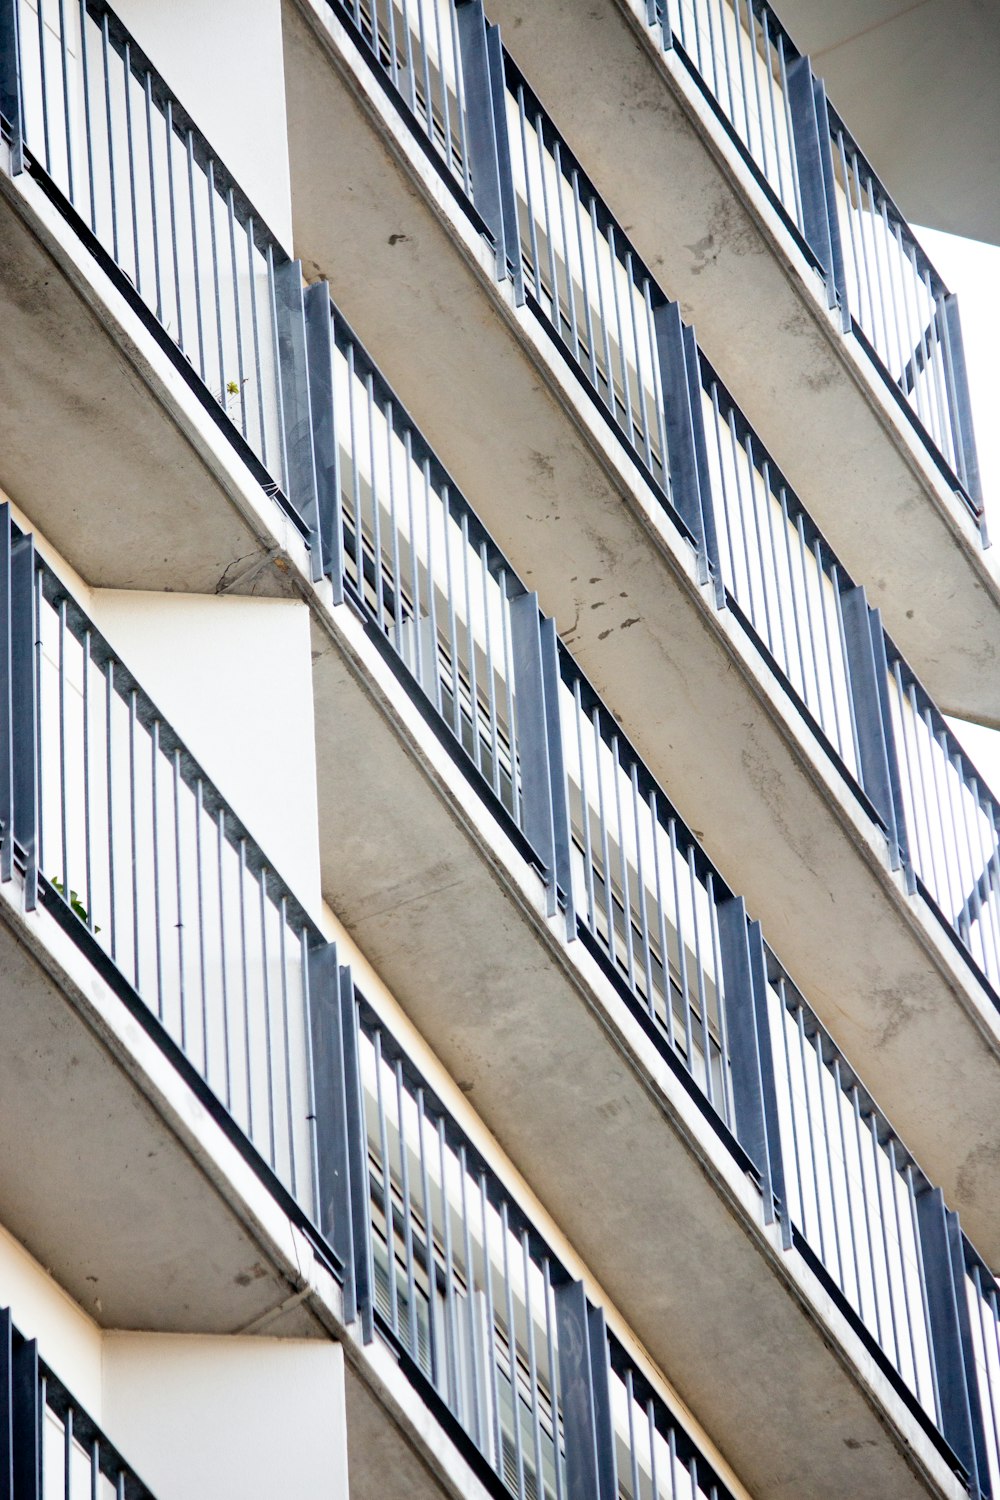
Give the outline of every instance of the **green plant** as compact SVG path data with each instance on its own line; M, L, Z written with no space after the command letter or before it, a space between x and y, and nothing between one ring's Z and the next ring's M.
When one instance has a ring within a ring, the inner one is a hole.
M53 887L68 903L71 909L79 919L89 926L89 914L76 891L71 889L67 895L65 887L58 877L52 877L50 882ZM101 931L100 927L95 925L93 929L95 933Z

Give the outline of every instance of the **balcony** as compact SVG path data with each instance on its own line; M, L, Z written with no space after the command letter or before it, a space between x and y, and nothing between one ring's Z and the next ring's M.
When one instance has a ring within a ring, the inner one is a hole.
M572 3L533 6L502 0L488 9L510 48L642 255L693 322L716 368L744 401L751 420L851 570L862 578L935 696L953 712L994 724L998 716L985 679L997 645L997 575L985 539L956 303L770 7L735 3L605 3L581 19ZM879 567L872 568L872 534L879 538Z
M351 980L351 976L134 678L23 535L9 529L10 783L3 875L19 885L29 915L36 899L200 1096L242 1159L329 1266L344 1269L344 1318L387 1335L403 1373L434 1412L442 1401L480 1454L522 1500L545 1468L570 1474L586 1443L562 1416L563 1452L556 1452L554 1416L573 1317L604 1334L558 1265ZM562 813L551 782L548 884L555 930L580 902L578 980L538 980L531 1001L549 1042L543 1050L470 1008L450 1032L460 1051L487 1045L498 1068L482 1094L498 1117L494 1088L544 1072L546 1109L565 1119L583 1084L589 1125L577 1118L570 1155L598 1121L589 1107L609 1065L606 1033L579 1007L579 984L610 992L626 1034L638 1024L641 1053L626 1091L631 1149L643 1144L643 1182L651 1170L673 1183L611 1270L603 1231L596 1255L650 1330L649 1245L657 1244L657 1267L698 1265L707 1279L694 1301L661 1309L665 1338L751 1362L762 1390L785 1388L787 1360L764 1361L751 1305L800 1350L802 1386L780 1433L772 1420L766 1438L802 1474L793 1434L832 1378L827 1347L835 1328L879 1396L916 1446L933 1493L951 1493L941 1462L970 1470L977 1461L940 1389L958 1359L976 1434L991 1421L971 1360L990 1372L997 1332L987 1319L995 1293L984 1264L963 1240L979 1343L945 1293L939 1259L957 1225L770 950L564 655L557 718L575 725L576 760L568 736ZM476 582L491 605L482 618L518 643L496 656L458 754L486 800L537 836L540 797L525 772L533 692L522 669L515 701L518 755L486 761L500 729L481 717L502 663L523 662L536 635L541 722L551 721L556 642L527 594L507 624L485 566ZM599 1450L635 1473L673 1453L672 1418L633 1404L637 1374L613 1340L608 1357L610 1392L589 1405L614 1417ZM635 1214L646 1189L623 1176L617 1143L594 1144L588 1159L611 1212ZM567 1204L564 1146L533 1168L581 1245L593 1239L593 1216ZM729 1300L721 1328L702 1311L713 1284L738 1274L752 1276L751 1304ZM698 1399L736 1440L709 1390L718 1387L715 1355L683 1367ZM842 1390L849 1433L871 1418L855 1374ZM883 1482L899 1488L898 1451L880 1441L862 1462L888 1465ZM519 1326L527 1388L513 1400L510 1350ZM774 1244L742 1263L746 1215ZM666 1065L668 1106L636 1109ZM801 1294L827 1332L801 1340ZM667 1231L676 1201L690 1203L691 1221ZM398 580L383 624L392 650ZM413 674L419 633L402 631ZM424 983L418 990L431 1014L442 997ZM455 526L468 545L470 518L460 509ZM727 1186L707 1180L693 1147ZM524 1127L538 1131L536 1111L522 1109ZM559 1038L576 1059L569 1078ZM451 664L468 681L471 659ZM817 1474L831 1462L814 1447ZM485 1325L472 1309L485 1296Z

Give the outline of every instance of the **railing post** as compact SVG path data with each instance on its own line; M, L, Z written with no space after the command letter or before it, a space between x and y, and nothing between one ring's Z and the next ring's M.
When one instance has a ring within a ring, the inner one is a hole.
M307 287L304 298L309 394L317 507L318 552L322 574L331 579L335 604L342 604L344 597L343 534L341 511L340 464L335 425L333 360L333 312L327 283L319 282Z
M828 305L832 308L840 304L844 331L850 328L850 315L847 303L845 270L840 236L828 111L824 84L814 76L809 58L801 55L790 62L787 69L788 94L805 238L820 262L826 279Z
M930 1188L916 1197L918 1231L923 1265L932 1350L940 1409L941 1432L969 1473L970 1491L974 1500L989 1491L983 1418L965 1285L965 1274L961 1232L957 1215L947 1210L940 1188Z
M693 329L684 325L677 302L663 302L653 313L664 405L668 465L673 505L695 538L699 566L698 579L703 584L714 579L718 605L724 601L703 417L700 361Z
M18 22L19 0L0 0L0 114L6 122L10 135L11 175L16 176L24 170L23 109L23 96L20 73L20 48Z
M281 397L281 416L286 464L284 483L289 500L310 530L312 575L315 580L322 576L323 546L318 503L312 427L305 313L301 261L289 261L274 268L274 290Z
M349 1323L361 1316L364 1342L373 1338L373 1309L368 1198L367 1145L359 1064L357 1010L350 970L338 964L336 944L331 943L314 949L309 958L310 1017L315 1123L318 1226L344 1264L344 1319Z
M888 671L884 634L879 611L869 608L864 587L854 587L841 595L841 608L850 681L850 689L856 726L862 786L882 821L889 842L891 868L905 868L908 884L912 882L898 762L889 696Z
M573 908L566 778L562 747L558 697L559 689L558 645L554 621L541 616L537 593L524 593L510 600L510 623L517 712L517 755L521 773L522 829L543 865L548 889L547 915L554 916L558 910L560 889L566 901L568 937L576 935Z
M28 910L35 908L37 896L37 715L35 676L35 564L33 538L15 534L8 504L0 505L0 701L0 816L4 838L0 850L0 880L6 882L13 877L15 840L26 856L25 903Z
M1 1309L0 1314L0 1500L13 1500L13 1369L12 1322L9 1309Z
M12 1337L12 1357L11 1366L13 1459L12 1464L13 1494L16 1500L42 1500L42 1435L44 1414L41 1397L39 1361L36 1341L23 1340L15 1333Z
M785 1188L776 1078L767 1006L767 968L760 923L749 921L743 897L729 897L717 907L737 1138L761 1175L765 1223L780 1222L783 1248L791 1248L792 1232Z
M505 100L506 88L502 45L498 26L486 22L482 0L455 0L467 121L467 135L474 204L491 231L496 251L498 281L512 276L517 304L524 302L524 285Z
M559 1373L566 1460L566 1489L569 1500L615 1500L618 1492L615 1468L614 1431L611 1418L607 1344L603 1312L588 1305L582 1282L567 1280L554 1286L558 1349Z
M943 336L946 360L948 396L956 449L959 460L959 476L979 513L985 542L985 521L981 480L972 417L968 377L957 297L952 292L943 296L944 323Z

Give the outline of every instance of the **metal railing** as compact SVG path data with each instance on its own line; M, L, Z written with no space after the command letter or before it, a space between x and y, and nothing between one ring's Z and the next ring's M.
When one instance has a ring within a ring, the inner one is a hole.
M0 1310L0 1448L7 1474L0 1473L0 1486L10 1482L12 1489L3 1488L4 1495L13 1494L20 1500L38 1500L59 1495L66 1500L155 1500L151 1492L57 1376L40 1358L36 1342L25 1338L13 1324L9 1310Z
M826 542L718 378L703 359L701 413L706 433L708 485L714 512L719 571L731 605L736 605L852 776L859 780L862 774L841 599L842 589L852 586Z
M910 668L887 639L887 697L890 705L895 768L910 861L918 878L942 920L952 930L975 965L996 991L1000 993L1000 805Z
M197 380L201 396L256 462L260 478L301 523L311 497L297 489L287 430L292 419L282 381L288 377L286 342L300 278L283 248L115 13L101 0L20 0L4 10L16 33L2 42L16 51L20 86L18 146L29 166L76 216L181 355L182 373Z
M8 636L16 638L15 655L31 646L21 670L13 733L28 736L15 787L14 833L28 851L28 903L42 882L80 922L95 945L144 1003L306 1215L314 1213L313 1135L308 1045L308 956L320 934L170 725L53 573L34 553L30 537L17 535L3 506L0 557L7 559L5 601ZM5 839L1 873L9 879L14 842Z
M931 1338L916 1200L918 1188L923 1189L923 1175L771 950L766 950L767 1014L777 1091L784 1190L789 1215L912 1392L938 1424L941 1410Z
M368 356L327 302L333 329L332 364L333 437L338 473L335 482L343 584L422 688L437 715L517 825L523 824L518 767L514 664L517 624L511 617L511 597L525 591Z
M930 262L907 223L827 99L823 88L765 0L646 0L646 20L657 32L665 50L677 51L716 108L737 146L806 246L826 280L831 304L840 303L846 331L858 336L876 366L948 472L973 516L982 523L983 509L957 303Z
M788 78L789 67L800 55L771 8L757 0L647 0L648 23L659 28L665 47L679 44L748 154L791 219L801 231L804 227L792 106Z
M658 485L669 494L667 439L657 344L656 310L667 301L509 57L505 55L505 103L520 251L520 277L539 310L628 443Z

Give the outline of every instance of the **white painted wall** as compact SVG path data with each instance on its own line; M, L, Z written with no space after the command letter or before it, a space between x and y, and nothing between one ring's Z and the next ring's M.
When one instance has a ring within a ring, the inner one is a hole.
M14 1324L25 1337L37 1339L42 1357L94 1419L100 1422L102 1415L102 1332L64 1290L6 1229L0 1227L0 1307L9 1307Z
M117 13L286 250L291 251L292 239L280 0L117 0Z
M284 878L303 902L316 904L320 887L311 658L307 607L297 601L94 589L86 606L95 622Z
M272 1500L285 1494L300 1500L346 1500L348 1493L344 1367L342 1347L331 1342L244 1337L127 1333L110 1333L104 1344L104 1385L106 1428L159 1500L216 1500L230 1496L245 1500Z

